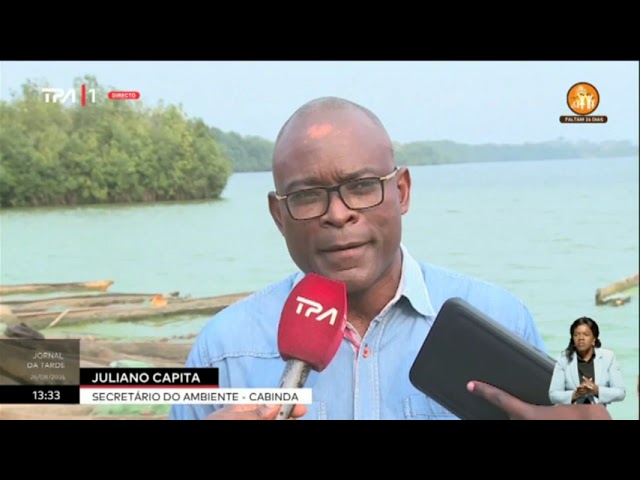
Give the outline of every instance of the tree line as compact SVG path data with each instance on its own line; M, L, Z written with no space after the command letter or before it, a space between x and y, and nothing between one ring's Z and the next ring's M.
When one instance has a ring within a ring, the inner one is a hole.
M207 199L219 197L232 173L232 165L210 128L202 120L189 118L180 107L172 105L150 108L137 101L113 101L107 99L108 90L98 84L94 76L75 80L75 92L83 83L91 94L86 108L77 103L45 102L41 89L48 85L30 81L23 85L21 95L15 95L11 102L0 101L0 207L148 202L157 201Z
M74 88L77 93L83 83L90 93L88 109L78 103L45 102L42 89L50 85L29 80L10 101L0 101L0 207L146 202L176 200L214 199L220 197L232 172L271 171L273 142L257 136L243 136L234 132L225 132L198 119L189 118L179 106L159 104L155 107L147 107L140 101L107 101L107 91L92 75L74 80ZM559 139L553 141L518 145L468 145L448 141L399 143L393 144L398 165L425 165L468 162L535 160L598 157L638 156L638 146L626 141L594 143L574 143Z
M609 141L597 143L587 142L571 142L561 138L551 141L535 143L513 144L483 144L479 145L463 144L450 141L420 141L405 143L394 143L395 158L398 165L408 166L479 162L547 160L638 156L638 146L629 141ZM223 132L216 128L211 128L217 139L231 158L234 171L238 172L261 171L271 171L273 142L254 136L242 136L234 132Z

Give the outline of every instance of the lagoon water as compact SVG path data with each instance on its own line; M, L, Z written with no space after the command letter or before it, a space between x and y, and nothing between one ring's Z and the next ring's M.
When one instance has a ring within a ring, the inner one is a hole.
M568 344L570 323L579 316L592 316L600 325L603 346L614 350L621 364L627 387L627 398L609 408L615 419L639 419L637 397L639 325L638 290L631 291L632 301L620 308L594 306L595 289L639 272L639 190L638 157L465 164L413 167L411 209L404 219L404 242L415 257L485 279L510 289L528 305L536 319L550 353L555 356ZM0 214L0 280L2 284L81 281L113 279L112 292L166 293L179 290L182 295L205 296L259 289L296 269L267 210L266 193L273 187L270 173L233 174L221 200L195 203L2 210ZM200 318L150 323L89 325L55 327L58 331L119 337L142 338L194 333L209 319Z

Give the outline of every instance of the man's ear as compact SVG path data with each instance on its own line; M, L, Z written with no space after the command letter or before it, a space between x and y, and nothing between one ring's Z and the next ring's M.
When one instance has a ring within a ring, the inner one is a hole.
M275 192L270 192L268 195L268 204L271 215L279 231L283 234L282 211L280 207L280 203L275 196Z
M402 167L398 173L399 179L398 177L397 185L401 210L401 214L405 214L408 212L410 204L411 177L408 168Z

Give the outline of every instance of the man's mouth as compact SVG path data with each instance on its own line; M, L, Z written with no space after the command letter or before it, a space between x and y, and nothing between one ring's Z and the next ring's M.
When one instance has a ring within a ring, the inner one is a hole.
M364 246L368 242L348 242L350 243L338 244L332 245L328 247L319 249L321 252L328 253L348 250L355 249Z

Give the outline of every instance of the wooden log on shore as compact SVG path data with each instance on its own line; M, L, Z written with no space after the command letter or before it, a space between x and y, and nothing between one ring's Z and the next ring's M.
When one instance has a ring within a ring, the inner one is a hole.
M148 306L120 307L116 306L104 307L95 307L76 309L68 309L61 323L65 325L106 321L138 321L153 318L183 315L212 315L232 304L248 296L250 292L205 298L198 298L175 302L160 306ZM8 326L17 323L24 323L35 329L46 328L59 317L62 312L56 311L52 312L44 311L29 313L15 313L7 318L5 322Z
M4 323L15 322L17 321L17 318L13 312L12 308L9 306L4 305L0 304L0 323Z
M609 297L638 286L639 284L639 274L636 274L607 286L596 290L595 299L595 304L599 306L602 305L607 305L611 304ZM628 300L618 303L620 304L628 303ZM624 298L619 300L625 300Z
M132 342L100 341L80 341L80 352L81 360L90 361L104 365L120 360L133 360L152 364L157 367L183 367L192 347L192 343L175 343L148 341Z
M0 297L0 305L4 305L9 306L14 313L22 313L44 311L52 307L78 308L114 305L119 304L136 304L149 302L158 294L122 294L108 293L110 294L88 295L52 298L50 299L36 300L6 301ZM184 301L187 299L180 298L178 292L174 292L164 296L169 303Z
M0 285L0 295L23 294L40 294L61 291L106 291L114 282L111 280L103 280L101 281L78 282L68 283L29 284L13 285Z

